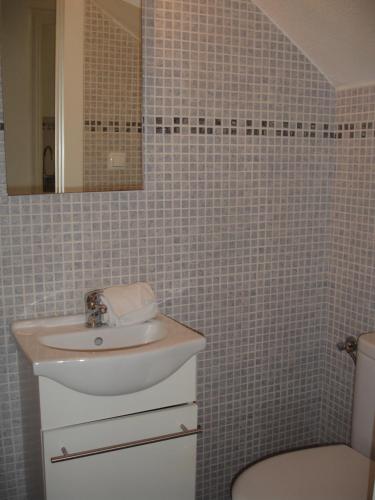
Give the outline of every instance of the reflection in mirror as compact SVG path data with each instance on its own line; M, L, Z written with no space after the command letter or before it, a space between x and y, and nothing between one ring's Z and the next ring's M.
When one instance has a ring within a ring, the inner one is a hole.
M30 194L56 192L100 191L142 189L143 185L142 159L141 30L141 0L16 0L1 0L1 14L2 58L7 178L8 194Z
M8 194L23 194L55 191L55 172L54 155L55 141L55 58L56 0L1 0L1 19L4 109L6 153Z
M85 191L142 189L141 147L142 143L141 90L141 26L140 3L134 0L85 0L84 65L84 149L83 176Z

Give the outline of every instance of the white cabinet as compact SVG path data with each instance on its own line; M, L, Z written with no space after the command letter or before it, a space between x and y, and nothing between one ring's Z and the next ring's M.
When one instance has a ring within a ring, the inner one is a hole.
M196 361L193 357L169 378L154 386L134 394L104 397L86 395L75 392L51 380L39 376L39 388L45 495L46 500L193 500L195 496L196 451L197 437L196 374Z
M47 500L193 500L195 493L195 477L196 435L188 435L188 429L195 430L197 425L197 409L195 403L156 411L77 425L71 427L43 432L46 491ZM63 461L58 460L65 458L60 449L66 449L67 454L76 458Z

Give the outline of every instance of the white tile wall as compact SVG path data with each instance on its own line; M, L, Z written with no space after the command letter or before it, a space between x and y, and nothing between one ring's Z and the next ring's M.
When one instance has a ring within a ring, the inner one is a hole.
M358 337L361 333L375 332L375 243L374 239L375 211L375 86L339 91L337 95L337 165L332 186L332 208L331 217L328 286L329 284L328 316L325 363L323 375L322 438L327 441L350 441L350 436L352 401L352 389L354 377L354 365L348 356L337 351L336 344L350 334Z
M0 252L1 264L0 278L2 330L0 338L1 450L0 497L7 500L27 498L24 461L18 356L9 329L10 320L83 311L83 291L96 287L142 280L149 281L163 301L162 310L206 334L209 346L199 359L199 392L200 420L205 430L199 446L197 499L228 499L231 478L246 463L278 450L317 442L320 437L322 352L320 346L327 319L326 284L330 184L335 165L334 115L336 98L331 87L303 55L248 0L161 1L144 0L145 103L145 191L139 192L90 193L7 198L5 191L3 146L1 142Z

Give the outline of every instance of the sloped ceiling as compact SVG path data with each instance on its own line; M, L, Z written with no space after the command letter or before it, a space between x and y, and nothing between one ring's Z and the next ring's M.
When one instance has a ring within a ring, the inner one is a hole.
M361 86L375 83L375 0L253 0L254 4L258 6L311 61L326 77L336 88Z

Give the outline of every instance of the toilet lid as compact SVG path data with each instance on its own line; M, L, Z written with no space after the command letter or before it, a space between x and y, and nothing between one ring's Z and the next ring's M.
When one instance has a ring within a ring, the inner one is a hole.
M375 463L346 445L333 445L300 450L279 455L262 461L250 467L240 474L234 483L232 490L232 500L366 500L372 497Z

